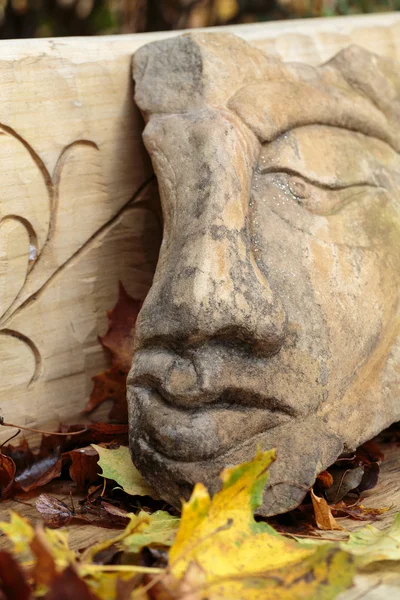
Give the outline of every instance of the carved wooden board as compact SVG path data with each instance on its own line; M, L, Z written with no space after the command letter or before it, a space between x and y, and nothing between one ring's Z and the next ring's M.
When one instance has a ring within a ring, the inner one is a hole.
M134 105L130 69L131 54L142 44L173 33L129 36L48 40L6 41L0 43L1 106L0 115L0 410L6 420L29 426L54 427L61 421L76 421L91 389L91 377L105 367L107 360L99 345L97 336L105 331L107 310L115 303L119 279L132 296L143 298L150 286L161 235L161 224L155 179L141 141L142 121ZM296 21L226 28L269 52L277 53L285 60L299 60L313 64L323 62L349 43L356 43L383 55L400 59L400 13L376 16ZM10 435L6 429L0 439Z

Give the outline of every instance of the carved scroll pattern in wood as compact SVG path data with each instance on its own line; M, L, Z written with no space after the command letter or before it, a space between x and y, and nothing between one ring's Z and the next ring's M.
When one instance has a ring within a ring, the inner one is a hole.
M0 199L0 348L1 370L0 394L2 413L7 420L25 425L39 421L54 422L59 419L77 416L89 384L91 370L104 361L97 337L107 301L111 307L119 278L134 295L143 297L149 287L156 260L161 228L157 208L151 205L158 199L153 175L149 177L118 211L110 198L102 170L100 151L96 143L85 139L77 140L63 149L51 174L31 144L10 127L0 125L0 141L1 194ZM71 399L69 406L65 401L67 388ZM142 231L149 235L147 245Z

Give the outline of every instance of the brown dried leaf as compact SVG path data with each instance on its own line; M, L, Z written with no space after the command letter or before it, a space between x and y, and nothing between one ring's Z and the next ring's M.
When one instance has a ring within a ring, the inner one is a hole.
M31 469L22 474L20 478L16 480L22 490L26 492L35 489L44 485L61 475L62 465L62 459L60 458L54 462L53 458L49 458L42 461L38 461Z
M330 508L328 504L324 498L319 497L315 495L315 494L312 488L310 491L317 527L322 530L343 530L344 528L338 524L333 516Z
M48 494L41 494L36 501L36 508L41 515L46 525L53 528L57 528L68 525L75 514L63 502Z
M179 581L170 574L166 574L161 580L158 576L146 576L146 584L149 586L148 593L149 600L179 600L181 596L179 588Z
M136 319L142 305L141 301L131 298L120 283L118 300L114 308L108 312L109 327L107 333L99 339L103 346L111 352L111 368L93 377L94 385L89 401L83 412L89 414L102 403L109 400L113 401L114 405L110 412L109 418L121 422L127 422L126 387L126 378L131 365L133 354L133 342Z
M118 579L116 585L116 596L115 600L132 600L132 592L137 589L143 580L143 575L139 574L128 580ZM146 596L142 596L142 600L144 600Z
M98 406L107 401L111 401L116 404L122 405L126 404L126 379L128 371L123 370L117 366L112 366L111 368L93 377L92 379L94 383L90 398L83 412L88 414L95 410Z
M45 536L42 528L38 527L35 531L35 535L30 543L30 547L36 559L32 572L34 581L36 585L43 585L48 587L55 578L57 574L57 570L55 560L53 556L52 550Z
M117 441L121 443L128 443L128 436L129 428L127 424L117 424L98 422L100 423L94 423L89 426L91 436L90 443L99 443L104 442Z
M104 508L105 511L111 515L120 517L125 518L127 522L129 522L129 518L127 516L129 513L125 510L121 508L103 500L101 504L102 508Z
M99 478L98 472L100 470L97 463L98 459L98 453L90 446L74 449L66 454L71 459L72 463L69 469L69 474L71 478L77 485L78 490L83 490L87 484L91 484Z
M46 595L44 600L99 600L98 596L94 595L85 582L80 578L75 569L71 566L70 566L55 578L49 591Z
M14 483L16 471L16 466L14 460L10 457L4 454L0 454L0 482L1 498L6 498L11 492Z
M84 447L94 443L103 443L118 442L124 444L128 444L128 434L129 428L127 424L116 424L104 422L87 424L84 432L78 435L65 436L61 438L61 451L64 453L80 447ZM81 431L83 427L81 423L76 425L60 426L59 430L65 433L73 433L77 431Z
M333 483L333 479L332 474L325 470L320 473L317 478L316 482L319 486L321 489L325 490L331 487Z
M30 588L25 578L24 572L13 557L8 553L4 551L0 551L0 592L6 600L31 600L32 597Z
M378 462L374 462L364 466L364 473L361 481L359 485L356 490L357 493L361 493L365 491L373 489L377 484L379 480L380 469L380 465Z
M105 335L100 338L101 343L105 348L109 349L112 355L112 365L117 366L127 372L130 368L133 354L133 343L135 326L138 314L142 305L142 301L136 300L129 296L120 281L119 286L119 295L118 300L114 308L108 312L109 328Z
M23 438L18 445L9 444L3 447L2 452L13 460L14 464L15 462L16 471L19 472L32 460L33 454L30 448L27 440Z
M18 446L8 445L3 450L4 454L14 461L16 467L15 480L15 488L27 492L44 485L53 479L60 476L62 467L61 452L61 437L53 435L43 435L40 447L38 451L34 453L29 447L29 443L24 439Z
M370 440L361 445L356 451L356 461L360 464L364 464L367 462L375 462L382 463L385 457L384 454L378 444L372 440Z

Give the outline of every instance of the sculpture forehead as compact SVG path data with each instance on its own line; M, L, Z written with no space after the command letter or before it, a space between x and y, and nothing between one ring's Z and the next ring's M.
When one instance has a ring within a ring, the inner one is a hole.
M237 113L256 135L261 143L270 141L283 132L294 127L311 123L319 123L346 128L379 138L392 146L396 151L400 151L400 67L393 61L376 55L357 46L349 46L327 63L316 68L300 63L285 63L275 56L268 55L231 34L196 34L191 33L174 39L166 40L142 47L134 56L133 68L136 85L135 98L144 115L193 112L205 107L227 108Z

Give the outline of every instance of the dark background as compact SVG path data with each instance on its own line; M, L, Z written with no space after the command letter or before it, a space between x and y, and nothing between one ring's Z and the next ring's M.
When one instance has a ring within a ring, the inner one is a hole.
M242 23L300 17L327 16L400 10L400 0L0 0L0 39L13 38L129 33Z

